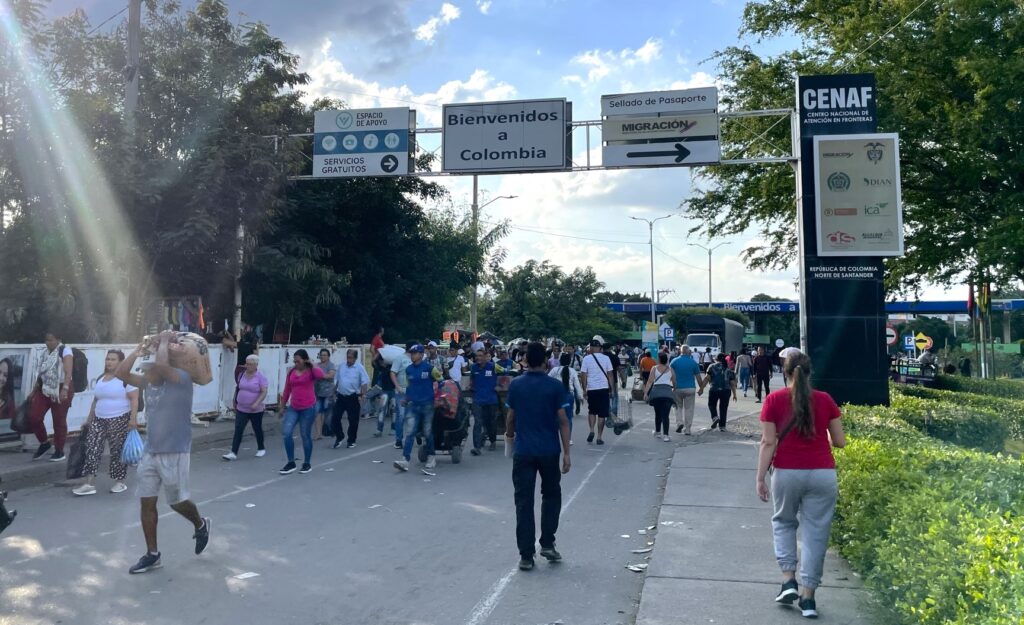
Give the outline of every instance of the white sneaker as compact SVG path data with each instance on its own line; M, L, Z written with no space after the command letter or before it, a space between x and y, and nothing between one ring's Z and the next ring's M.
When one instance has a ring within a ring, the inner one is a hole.
M95 486L88 484L84 484L72 490L73 494L77 496L83 496L94 495L97 491Z
M670 442L671 440L671 438L669 436L665 435L662 440L665 442Z
M658 430L654 430L653 433L654 437L658 437L659 436L659 432Z
M222 456L223 459L227 461L232 461L237 459L237 455L233 452L228 452Z
M436 466L436 457L433 455L429 455L425 467L428 469L434 469Z
M119 493L124 492L128 489L127 485L123 482L117 482L111 487L110 492L115 494Z
M266 450L264 449L262 450L258 450L255 455L257 457L264 457L266 454Z
M395 460L392 465L397 469L402 472L407 472L409 469L409 462L403 459L404 460Z

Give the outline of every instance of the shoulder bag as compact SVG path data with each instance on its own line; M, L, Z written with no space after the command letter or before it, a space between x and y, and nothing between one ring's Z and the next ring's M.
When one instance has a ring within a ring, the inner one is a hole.
M654 400L663 398L674 399L673 390L671 386L667 385L659 385L658 382L661 378L670 373L670 369L666 368L661 374L656 377L648 394L648 404L653 405Z

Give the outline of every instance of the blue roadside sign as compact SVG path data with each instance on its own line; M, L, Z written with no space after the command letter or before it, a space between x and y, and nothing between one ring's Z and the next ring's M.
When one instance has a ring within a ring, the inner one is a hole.
M911 350L915 349L915 340L913 334L903 334L903 346L905 350Z

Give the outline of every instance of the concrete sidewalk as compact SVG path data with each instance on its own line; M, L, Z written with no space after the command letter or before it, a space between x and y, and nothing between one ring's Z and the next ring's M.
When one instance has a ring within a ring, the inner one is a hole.
M22 449L20 443L13 443L0 452L0 489L10 491L41 486L64 486L78 484L80 480L69 481L65 479L67 467L67 462L48 462L49 454L34 463L31 458L37 444L33 437L28 448ZM194 424L192 430L192 452L205 450L219 445L229 449L234 430L234 419L227 419L218 421L201 421L199 425ZM280 421L275 412L268 412L263 421L265 437L278 436ZM109 465L109 454L105 454L99 465L99 476L106 477ZM243 444L251 445L253 441L251 428L247 428ZM65 451L77 440L77 437L68 439Z
M753 428L738 427L739 435L703 431L676 449L668 474L663 504L659 514L655 547L647 570L636 625L677 625L688 624L745 625L756 622L760 625L788 624L803 621L798 610L775 605L773 600L782 580L773 553L770 504L760 502L754 491L758 439L742 432ZM843 559L830 552L825 564L823 584L816 593L821 622L863 625L878 623L879 610Z

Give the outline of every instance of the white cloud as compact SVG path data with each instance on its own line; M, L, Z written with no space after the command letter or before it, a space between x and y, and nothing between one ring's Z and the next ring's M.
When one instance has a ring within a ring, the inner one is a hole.
M610 50L602 50L598 49L581 52L571 59L570 63L588 68L587 73L587 82L595 83L615 72L642 65L646 66L661 58L663 45L660 39L650 38L638 49L625 48L617 52Z
M476 4L481 14L488 14L492 5L492 0L476 0Z
M449 24L460 17L461 13L460 8L450 3L446 2L442 4L439 14L430 18L425 22L417 27L414 32L417 40L423 41L429 43L433 43L440 26Z
M332 52L332 40L325 39L317 52L303 64L302 70L310 75L310 83L304 87L307 102L322 97L330 97L344 100L351 108L359 108L408 106L417 110L420 117L419 125L438 126L441 121L441 105L454 102L503 100L514 97L517 92L514 86L503 81L497 80L486 70L477 69L465 80L450 80L440 85L435 91L417 92L406 85L386 85L356 76Z

